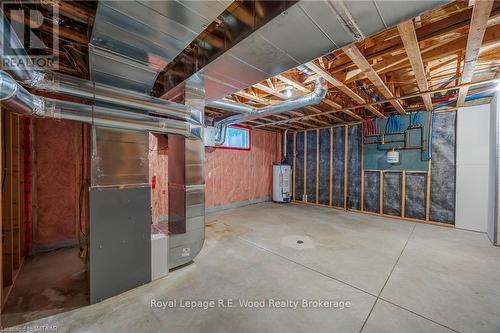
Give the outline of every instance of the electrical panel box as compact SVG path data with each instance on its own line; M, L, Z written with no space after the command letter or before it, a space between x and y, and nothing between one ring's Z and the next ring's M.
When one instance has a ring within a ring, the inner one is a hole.
M278 165L273 165L273 201L278 202L290 202L292 193L291 192L291 169L290 165L280 164L276 164Z

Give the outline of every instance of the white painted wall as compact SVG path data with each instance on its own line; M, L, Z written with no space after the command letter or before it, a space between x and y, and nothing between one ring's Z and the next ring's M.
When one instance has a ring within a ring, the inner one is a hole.
M456 145L457 149L456 162L457 169L456 186L456 210L455 227L482 232L487 232L489 222L493 216L491 212L493 200L490 198L492 191L490 184L491 153L490 148L491 142L490 129L490 104L460 108L457 113L457 140Z
M498 91L490 104L490 165L489 182L490 188L489 213L487 230L488 236L492 243L498 245L500 241L499 210L500 204L499 199L500 188L498 170L498 166L500 166L500 144L500 135L499 131L500 117L500 97Z

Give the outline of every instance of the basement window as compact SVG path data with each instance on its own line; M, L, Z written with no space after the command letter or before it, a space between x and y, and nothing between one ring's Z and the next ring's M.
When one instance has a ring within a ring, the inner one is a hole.
M241 150L250 150L251 138L251 132L249 128L236 125L228 126L226 131L226 135L224 143L221 148Z

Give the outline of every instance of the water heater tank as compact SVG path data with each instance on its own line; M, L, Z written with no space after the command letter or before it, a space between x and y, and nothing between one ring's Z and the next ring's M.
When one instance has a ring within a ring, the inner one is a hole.
M290 165L282 164L273 165L273 201L278 202L291 202L291 169Z

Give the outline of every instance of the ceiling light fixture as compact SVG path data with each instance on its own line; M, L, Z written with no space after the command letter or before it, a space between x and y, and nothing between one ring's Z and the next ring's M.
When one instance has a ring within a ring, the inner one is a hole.
M287 86L285 90L285 95L288 99L289 98L292 96L292 88L291 86Z

